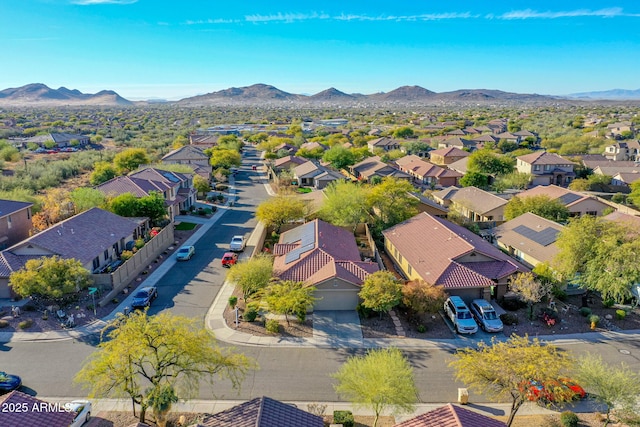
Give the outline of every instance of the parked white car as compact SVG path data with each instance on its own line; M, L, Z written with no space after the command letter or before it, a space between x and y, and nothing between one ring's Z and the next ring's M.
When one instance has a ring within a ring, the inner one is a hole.
M70 410L76 413L76 415L73 421L69 427L80 427L89 421L91 415L91 411L92 407L91 402L84 400L76 400L71 402L69 406Z
M444 310L447 316L452 322L457 333L466 334L472 334L477 332L478 327L472 315L467 306L461 298L457 296L451 296L444 302Z
M245 241L244 236L240 235L234 235L230 243L230 250L235 252L239 252L244 250L245 246Z

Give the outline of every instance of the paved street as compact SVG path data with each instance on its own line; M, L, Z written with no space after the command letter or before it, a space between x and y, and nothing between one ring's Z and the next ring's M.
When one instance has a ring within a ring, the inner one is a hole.
M152 307L151 313L167 310L203 320L223 284L226 271L220 267L220 258L234 234L249 234L256 224L253 213L257 204L268 196L258 174L245 165L237 176L236 185L239 199L196 243L196 255L191 261L175 264L158 282L160 296ZM263 395L287 401L321 401L334 402L339 400L333 389L330 374L337 371L342 363L350 356L364 353L362 349L343 348L339 349L311 347L273 347L269 345L250 346L236 345L237 349L256 360L261 369L249 373L239 392L234 391L228 382L217 383L214 390L203 385L199 398L244 400ZM86 395L77 385L72 384L71 380L83 362L95 349L96 337L89 337L74 340L41 342L11 342L0 344L0 369L21 375L27 391L46 397L80 397ZM453 402L457 400L457 388L463 385L454 382L448 365L454 347L468 341L452 340L447 343L433 343L420 347L401 346L414 367L421 402L434 403ZM640 372L640 340L620 334L616 339L597 339L585 334L555 342L561 347L577 355L587 352L599 353L607 362L623 362ZM258 161L254 150L248 148L245 160L250 163ZM471 402L486 402L485 398L471 394Z

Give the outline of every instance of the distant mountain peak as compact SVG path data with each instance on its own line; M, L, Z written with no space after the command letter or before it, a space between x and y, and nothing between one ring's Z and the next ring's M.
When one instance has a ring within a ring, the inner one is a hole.
M11 88L0 91L0 104L7 105L27 106L31 105L44 106L81 105L128 105L133 103L119 96L116 92L108 90L104 90L95 94L85 94L76 89L72 90L62 87L58 89L53 89L41 83L35 83L16 88Z

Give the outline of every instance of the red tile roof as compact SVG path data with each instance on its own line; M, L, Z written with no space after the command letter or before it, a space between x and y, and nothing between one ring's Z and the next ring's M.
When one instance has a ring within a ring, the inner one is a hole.
M528 269L505 254L485 240L463 227L423 212L406 221L383 231L384 236L398 251L421 277L427 282L451 288L483 287L492 284L492 280L501 279L517 271L528 271Z
M575 163L560 156L554 153L550 153L543 150L541 150L525 155L516 157L517 159L529 164L544 165L571 165L575 164Z
M353 233L320 220L315 220L283 233L280 237L279 243L274 246L274 275L283 280L305 281L308 285L315 285L333 277L339 278L347 282L360 285L369 274L378 270L377 264L362 261Z
M5 427L68 427L75 417L75 413L64 410L64 403L56 402L49 404L46 402L16 390L4 396L0 397L0 402L3 408L20 408L21 410L0 411L0 426Z
M443 148L431 151L429 155L439 155L445 157L451 156L455 157L462 156L466 157L470 155L470 153L460 149L456 147L450 147L446 148Z
M314 415L288 404L266 397L259 397L219 413L207 416L194 427L323 427L324 423L322 417Z
M506 427L505 423L486 416L477 412L451 404L446 405L395 425L394 427Z

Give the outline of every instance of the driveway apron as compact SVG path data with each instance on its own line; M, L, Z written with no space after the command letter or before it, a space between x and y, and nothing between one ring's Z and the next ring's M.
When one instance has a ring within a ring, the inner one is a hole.
M351 340L361 340L363 339L360 321L357 313L354 309L353 311L313 311L313 336L317 339L327 340L334 339L350 341Z

